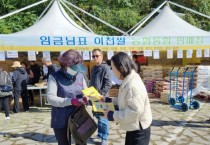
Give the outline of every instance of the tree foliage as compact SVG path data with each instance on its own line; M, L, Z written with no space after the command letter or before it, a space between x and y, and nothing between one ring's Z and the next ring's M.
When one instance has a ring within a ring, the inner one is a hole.
M165 0L158 0L160 1L154 0L105 0L107 1L99 0L67 0L70 2L85 10L90 13L103 20L124 31L127 31L143 18L150 12L155 8L161 4ZM17 32L30 26L35 22L38 17L46 7L48 5L49 1L43 4L42 4L30 9L1 20L0 21L0 34L5 34ZM71 7L70 7L95 33L103 35L122 35L120 33L107 26L85 14ZM171 6L174 11L184 13L184 19L190 23L204 30L210 31L210 23L209 19L200 16L185 10L179 8L174 6ZM0 0L0 15L2 16L11 12L18 9L22 8L31 4L37 2L37 0ZM173 2L180 4L207 15L210 15L210 0L173 0ZM79 21L75 19L78 23L81 27L82 25ZM72 15L70 16L74 19Z
M210 20L202 16L199 16L199 15L188 11L177 7L172 5L172 9L177 12L181 12L181 13L185 14L184 19L191 24L197 27L207 31L210 31ZM210 16L210 0L170 0L173 1L175 3L179 4L196 11L204 14ZM165 1L163 0L159 0L161 1L154 1L153 6L154 7L158 5L163 2Z
M38 17L42 12L46 6L48 4L46 3L41 5L40 5L24 11L11 16L0 20L0 34L7 34L17 32L26 28L34 24L34 23ZM38 1L36 0L20 0L22 1L16 0L1 0L0 3L0 15L2 16L19 9L34 3Z

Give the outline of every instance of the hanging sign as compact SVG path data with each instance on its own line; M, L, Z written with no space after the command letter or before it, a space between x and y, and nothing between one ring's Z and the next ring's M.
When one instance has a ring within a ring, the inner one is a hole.
M144 56L147 57L151 57L152 55L152 50L144 50Z
M198 50L196 50L196 56L197 58L201 58L202 56L202 50L200 49Z
M114 51L107 51L107 58L109 61L112 57L113 55L114 57Z
M183 58L183 50L178 50L177 53L177 58Z
M82 56L83 56L83 60L90 60L90 52L88 51L83 51Z
M173 50L167 50L167 58L169 59L173 59Z
M5 61L5 52L4 51L0 51L0 61Z
M204 52L204 57L210 57L210 53L209 49L205 49Z
M192 58L193 50L187 50L186 53L186 58Z
M28 51L28 60L31 61L36 61L36 52L34 51Z
M160 59L160 57L159 50L154 50L153 53L153 58L156 59Z
M50 51L43 51L43 58L45 58L50 61L51 61L51 58Z
M7 51L7 58L18 58L18 51Z

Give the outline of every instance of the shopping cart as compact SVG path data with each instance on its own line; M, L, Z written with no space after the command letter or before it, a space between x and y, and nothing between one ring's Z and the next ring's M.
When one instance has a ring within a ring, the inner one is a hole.
M178 79L180 67L179 67L175 70L173 66L170 71L170 91L168 96L168 100L169 104L173 105L172 106L176 104L178 97Z

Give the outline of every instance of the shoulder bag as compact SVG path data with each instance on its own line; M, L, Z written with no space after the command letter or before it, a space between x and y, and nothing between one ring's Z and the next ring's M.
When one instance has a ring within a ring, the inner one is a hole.
M75 111L69 118L68 123L67 133L68 141L71 137L70 134L72 134L72 136L76 144L85 144L87 141L94 133L97 129L97 125L91 116L90 116L85 107L85 105L80 105Z

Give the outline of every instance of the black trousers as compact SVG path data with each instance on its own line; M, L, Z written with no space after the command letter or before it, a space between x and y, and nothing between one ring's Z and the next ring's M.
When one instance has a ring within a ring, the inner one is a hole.
M30 110L29 109L29 105L28 92L27 90L22 90L21 93L22 101L23 105L23 109L26 111Z
M130 131L126 132L126 134L125 145L149 145L150 137L150 126L149 128L141 130Z
M4 97L0 97L0 109L2 107L2 103L3 103L5 112L5 116L8 117L9 117L9 113L10 109L9 104L9 100L10 96L6 96Z
M58 142L58 145L71 145L71 137L69 142L68 143L67 132L67 127L64 128L59 129L55 129L54 127L53 131L54 129L55 136ZM78 145L80 144L75 144Z
M34 102L34 98L33 91L32 90L28 90L29 101L32 105Z

